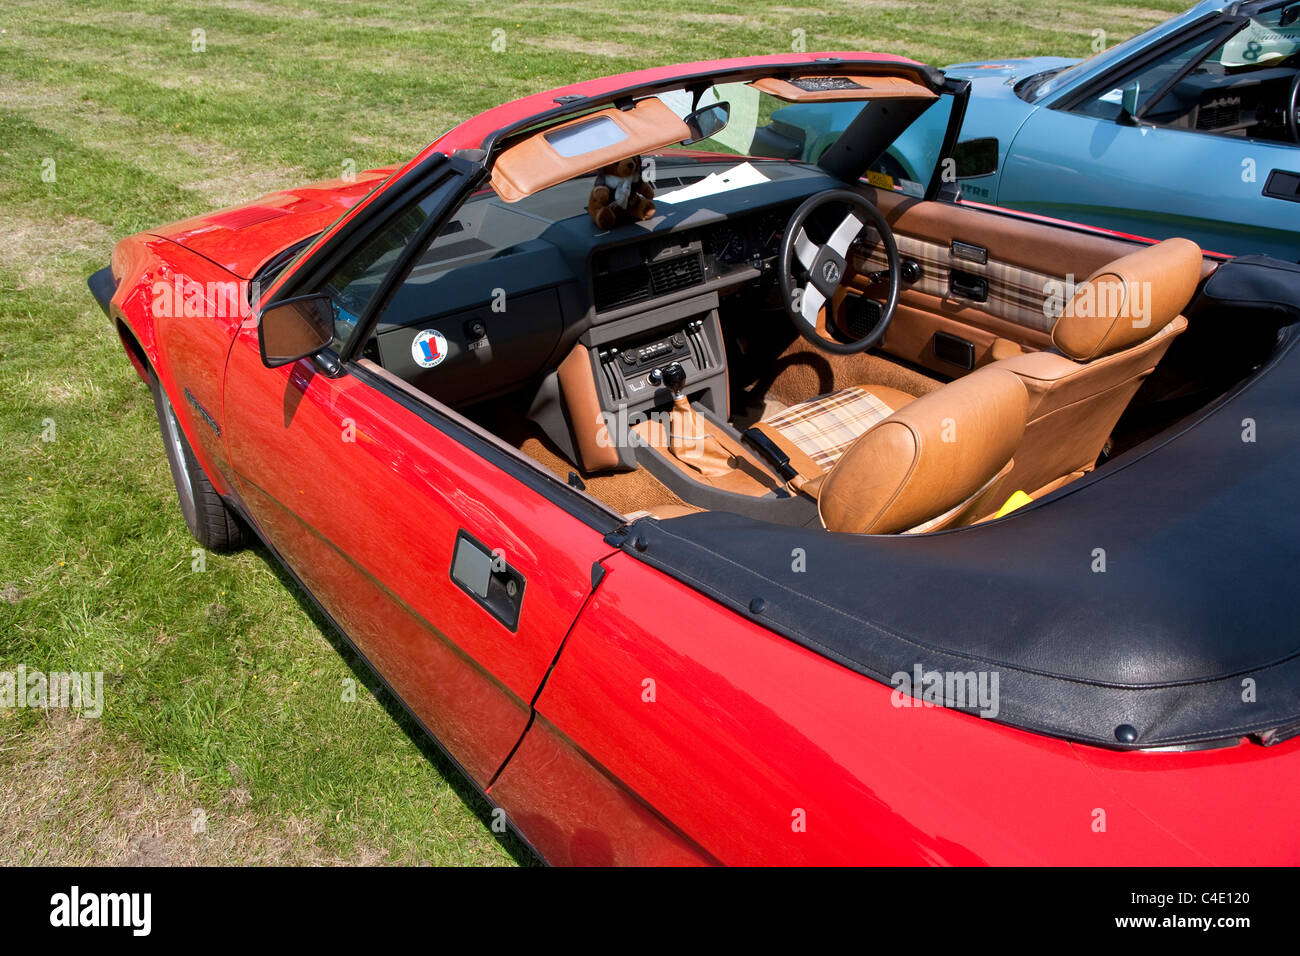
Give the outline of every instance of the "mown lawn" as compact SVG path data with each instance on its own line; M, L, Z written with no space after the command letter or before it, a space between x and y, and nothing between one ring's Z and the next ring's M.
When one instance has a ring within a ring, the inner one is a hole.
M531 863L516 841L491 833L484 803L417 734L259 551L208 559L199 571L173 493L149 398L83 283L123 235L287 186L402 161L453 124L499 102L580 79L661 63L786 50L801 37L809 49L871 49L902 53L934 64L1029 54L1089 55L1095 29L1115 43L1182 9L1180 0L1143 4L1090 0L889 0L861 3L825 0L815 8L767 2L552 3L424 2L160 2L7 0L0 12L0 580L0 669L105 671L105 708L99 720L23 709L0 709L0 863ZM358 681L356 702L343 700L347 680Z

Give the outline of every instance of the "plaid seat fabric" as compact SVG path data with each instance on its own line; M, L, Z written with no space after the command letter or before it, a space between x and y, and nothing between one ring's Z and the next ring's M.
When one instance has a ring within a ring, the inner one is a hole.
M829 470L856 439L878 422L890 416L895 410L868 389L855 386L815 398L791 407L764 422L795 445L824 470Z

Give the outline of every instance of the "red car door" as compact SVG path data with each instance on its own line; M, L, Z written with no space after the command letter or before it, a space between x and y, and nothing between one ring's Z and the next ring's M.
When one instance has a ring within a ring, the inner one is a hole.
M757 865L1041 864L1055 859L1088 865L1164 860L1182 865L1204 862L1189 845L1129 806L1112 812L1121 840L1102 839L1090 825L1094 808L1114 806L1115 794L1080 757L1106 752L1004 726L947 708L899 704L894 689L806 649L645 564L619 553L603 562L608 572L578 620L536 703L536 718L490 793L551 863L602 865L730 864ZM1158 778L1181 766L1224 758L1170 754ZM690 625L658 626L665 619Z
M225 410L230 454L244 504L269 542L386 681L476 782L485 786L525 730L533 696L592 587L592 564L611 550L595 530L390 395L348 373L333 379L317 372L309 359L273 370L262 366L255 328L240 332L228 361ZM495 555L503 574L516 574L519 615L514 631L454 580L451 573L457 549L476 545Z

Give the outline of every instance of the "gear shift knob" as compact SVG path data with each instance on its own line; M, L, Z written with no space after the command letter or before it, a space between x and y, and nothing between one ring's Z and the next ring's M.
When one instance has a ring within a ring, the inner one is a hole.
M674 361L662 369L663 382L675 398L681 394L686 382L686 371L680 363Z

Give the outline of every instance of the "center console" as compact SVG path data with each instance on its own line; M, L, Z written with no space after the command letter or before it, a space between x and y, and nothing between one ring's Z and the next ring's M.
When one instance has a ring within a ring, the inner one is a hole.
M656 409L667 408L673 401L663 377L665 367L677 362L686 372L684 392L693 403L705 407L723 422L729 417L726 364L718 313L718 294L710 293L592 327L579 342L588 349L601 408L618 424L621 433ZM634 450L625 442L618 442L620 466L636 468Z
M740 435L727 423L730 416L725 350L719 318L716 290L630 315L596 321L580 338L558 373L565 384L541 391L529 412L564 453L591 472L644 469L684 501L705 510L742 514L780 524L814 527L818 520L815 500L790 493L771 467L745 446ZM705 450L703 458L691 458L682 442ZM575 471L570 482L584 487Z

